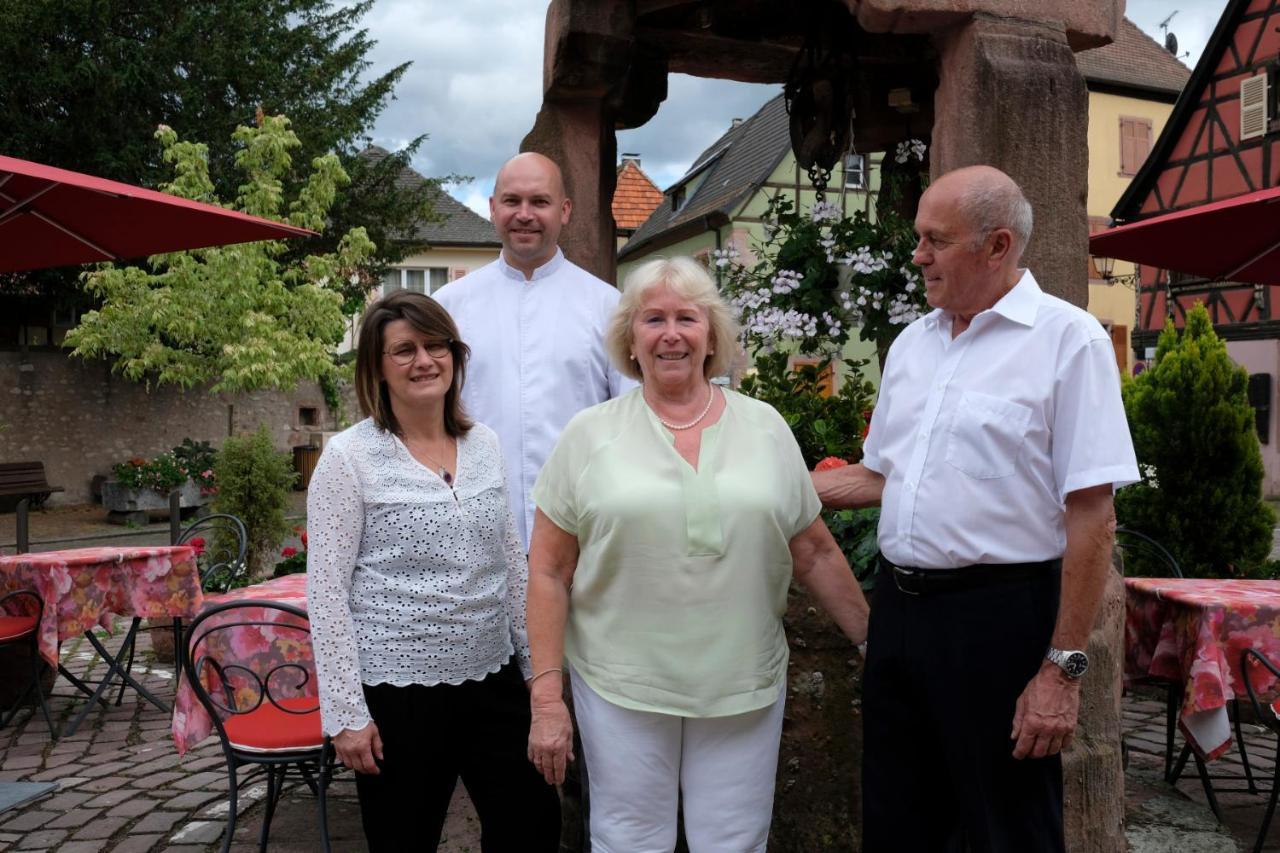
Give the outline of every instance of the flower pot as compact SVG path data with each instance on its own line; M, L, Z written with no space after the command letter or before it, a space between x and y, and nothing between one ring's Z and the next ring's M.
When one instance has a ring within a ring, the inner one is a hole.
M171 664L175 662L175 641L172 627L173 623L172 617L159 617L157 618L148 618L144 627L150 635L152 649L155 660L158 662Z
M102 484L102 503L108 511L108 521L123 524L129 522L146 523L152 513L167 515L169 507L168 493L149 489L130 488L114 480L108 480ZM202 506L209 501L209 496L201 493L200 487L190 479L178 488L181 508L192 508Z

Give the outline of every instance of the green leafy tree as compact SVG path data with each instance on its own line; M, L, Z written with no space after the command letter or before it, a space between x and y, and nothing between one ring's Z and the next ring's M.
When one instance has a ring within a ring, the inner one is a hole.
M305 164L333 151L353 180L330 212L338 234L360 223L387 252L397 251L389 235L406 232L417 217L429 214L431 186L402 186L393 180L425 137L417 137L400 154L374 162L358 157L376 120L410 63L362 79L371 66L369 54L375 44L360 25L374 1L301 0L0 0L0 55L5 57L5 73L0 76L0 124L5 130L4 153L153 188L166 178L166 166L148 139L158 125L172 126L181 138L206 141L217 196L231 198L237 189L233 166L238 152L228 136L236 126L252 124L259 113L288 115L302 131L297 161L305 168L281 176L290 193L306 182Z
M209 382L213 391L245 391L271 387L290 387L301 379L329 379L339 372L331 354L344 333L342 284L353 279L375 250L363 228L354 228L339 238L334 252L289 259L283 241L265 241L153 256L146 267L102 267L85 275L85 288L101 301L101 309L87 313L65 340L78 357L114 357L116 369L129 378L190 387ZM282 176L292 168L291 153L301 145L284 116L265 118L260 127L239 127L233 135L237 143L236 166L245 176L236 200L237 210L320 231L338 190L348 179L334 154L315 158L309 177L286 208ZM180 196L216 203L204 145L178 141L175 131L165 126L156 135L176 176L164 189Z
M1204 305L1194 306L1180 335L1170 321L1160 335L1154 365L1124 386L1124 403L1143 480L1119 491L1116 502L1119 523L1157 538L1175 557L1187 576L1206 577L1251 576L1260 572L1271 547L1275 515L1262 498L1263 470L1253 411L1247 399L1247 372L1229 359L1224 342L1215 333Z
M275 561L276 549L291 529L285 518L289 492L297 476L288 454L275 450L270 434L265 425L250 435L228 438L218 455L214 470L219 487L212 506L214 512L236 515L245 525L248 537L247 560L250 583L267 577Z

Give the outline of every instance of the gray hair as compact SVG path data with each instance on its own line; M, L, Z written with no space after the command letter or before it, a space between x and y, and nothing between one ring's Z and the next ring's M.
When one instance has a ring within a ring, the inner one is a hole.
M1031 237L1033 225L1033 210L1018 184L1002 173L1003 180L983 180L973 181L959 199L959 208L962 214L978 233L977 242L984 241L994 231L1001 228L1008 228L1013 236L1013 257L1020 258Z
M730 369L735 355L739 330L731 310L721 297L711 276L701 264L686 255L672 258L659 258L643 263L628 274L623 285L622 296L610 322L605 341L610 357L619 371L634 379L643 380L638 361L631 359L634 337L632 327L634 318L649 291L664 284L679 297L701 308L706 314L710 328L709 345L712 350L704 361L704 375L708 378L724 374Z

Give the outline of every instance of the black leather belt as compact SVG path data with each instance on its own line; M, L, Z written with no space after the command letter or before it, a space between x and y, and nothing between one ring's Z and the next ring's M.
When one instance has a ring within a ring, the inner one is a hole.
M897 565L880 556L881 567L891 575L898 589L908 595L928 595L972 589L1027 580L1038 577L1044 577L1048 572L1058 573L1061 568L1061 559L1034 562L1007 564L980 564L952 569L929 569Z

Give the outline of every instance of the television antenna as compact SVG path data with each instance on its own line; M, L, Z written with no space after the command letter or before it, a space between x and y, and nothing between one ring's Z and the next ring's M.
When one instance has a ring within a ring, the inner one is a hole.
M1178 50L1179 46L1177 37L1173 32L1169 31L1169 23L1175 17L1179 10L1174 10L1158 25L1164 34L1164 46L1167 51L1176 58L1180 58ZM1183 57L1189 56L1189 52L1182 54Z

